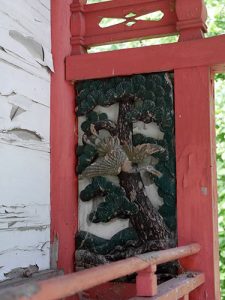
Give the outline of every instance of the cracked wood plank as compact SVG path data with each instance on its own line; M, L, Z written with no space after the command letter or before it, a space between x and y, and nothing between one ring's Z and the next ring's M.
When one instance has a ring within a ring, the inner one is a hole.
M0 199L0 237L2 242L0 246L0 280L5 279L4 274L14 268L37 264L41 270L49 268L50 238L49 228L50 224L50 155L49 137L50 111L50 77L53 67L51 51L50 20L50 0L20 0L14 1L0 0L0 67L1 71L0 80L0 188L1 192Z

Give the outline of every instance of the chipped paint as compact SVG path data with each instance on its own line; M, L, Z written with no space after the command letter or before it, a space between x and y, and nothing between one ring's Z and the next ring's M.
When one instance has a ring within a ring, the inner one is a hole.
M0 202L0 237L2 242L0 246L0 280L5 279L4 274L13 269L37 264L40 270L49 268L50 244L50 236L49 232L50 222L50 152L49 141L50 105L50 74L53 69L51 50L50 21L50 0L20 0L14 1L0 0L0 67L1 71L0 80L0 186L1 193Z
M27 267L23 268L21 267L12 269L10 272L4 274L7 279L23 278L27 278L32 276L32 274L37 273L39 271L39 267L36 265L30 265Z

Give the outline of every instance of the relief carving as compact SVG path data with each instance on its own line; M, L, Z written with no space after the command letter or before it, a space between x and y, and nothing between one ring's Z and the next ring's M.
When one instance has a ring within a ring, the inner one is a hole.
M85 268L151 251L166 249L176 245L175 153L174 146L174 119L173 96L173 84L172 75L167 73L157 73L155 74L136 75L125 77L120 77L98 80L87 80L76 84L77 92L77 114L81 124L79 132L79 144L77 150L78 159L77 170L79 177L79 189L80 201L86 202L91 201L95 203L94 208L89 214L87 222L98 224L108 223L115 219L129 219L129 226L119 231L109 239L102 238L92 233L80 229L76 236L76 267ZM161 204L154 203L154 198L150 192L148 187L153 184L157 187L158 196L163 200ZM80 182L85 179L89 183L84 187ZM112 118L112 109L117 111Z

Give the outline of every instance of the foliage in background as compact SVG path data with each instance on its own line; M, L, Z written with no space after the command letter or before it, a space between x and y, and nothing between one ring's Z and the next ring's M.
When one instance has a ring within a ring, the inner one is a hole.
M217 145L217 166L218 188L219 210L219 230L220 252L220 262L221 284L221 299L225 300L225 190L224 186L225 180L225 120L224 122L225 116L225 95L224 80L218 78L216 84L216 123Z
M225 300L225 120L225 74L217 74L215 87L216 95L216 105L215 109L216 113L216 131L217 153L217 166L218 188L219 216L219 231L220 253L220 263L221 285L221 300ZM212 36L225 33L225 0L205 0L208 11L208 19L207 23L208 27L208 31L207 36ZM137 41L126 43L122 43L98 47L94 47L88 52L96 52L134 47L138 47L158 44L176 42L178 38L175 36L162 38L152 39ZM102 2L107 0L88 0L88 3Z

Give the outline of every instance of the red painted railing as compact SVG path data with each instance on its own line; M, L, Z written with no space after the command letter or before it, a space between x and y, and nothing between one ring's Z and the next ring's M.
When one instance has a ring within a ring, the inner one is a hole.
M199 244L191 244L191 245L138 255L138 256L115 262L67 275L57 277L47 280L38 282L34 282L17 287L4 289L0 293L0 300L11 300L15 299L20 300L50 300L59 299L70 296L109 281L137 272L138 274L136 280L137 296L155 296L150 299L164 299L165 293L169 291L169 298L165 299L174 299L174 293L182 297L188 295L189 292L204 282L204 276L201 274L191 275L191 277L195 277L195 279L191 281L189 276L183 277L176 283L172 280L172 284L165 283L160 291L161 295L157 296L157 279L155 273L157 265L189 256L198 253L200 249Z

